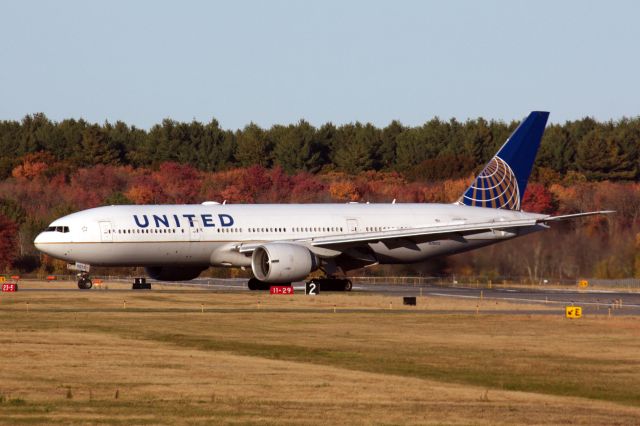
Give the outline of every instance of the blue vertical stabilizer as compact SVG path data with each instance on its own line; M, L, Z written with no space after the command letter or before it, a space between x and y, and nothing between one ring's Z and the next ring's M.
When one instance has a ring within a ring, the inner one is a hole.
M520 210L521 203L546 124L549 114L548 112L534 111L517 127L498 152L490 161L465 192L458 202L470 206L507 209L512 210Z

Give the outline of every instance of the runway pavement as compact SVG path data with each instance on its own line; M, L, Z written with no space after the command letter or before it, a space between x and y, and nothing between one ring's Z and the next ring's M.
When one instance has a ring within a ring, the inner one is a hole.
M574 304L582 307L585 313L607 315L610 308L617 314L632 315L640 315L640 293L597 290L559 289L555 288L537 289L513 287L487 288L459 287L430 285L362 284L354 284L352 292L357 293L365 293L378 294L401 297L412 296L435 297L444 297L466 299L506 301L517 303L537 303L547 305L551 308L556 307L560 311L564 306ZM216 280L199 279L184 283L162 283L163 289L153 288L152 292L166 293L190 291L197 292L205 291L218 292L228 292L249 291L244 280ZM22 287L20 291L46 292L57 291L88 291L71 288L57 288L53 285L47 288L34 288ZM294 283L294 289L296 293L304 293L304 283ZM134 290L113 288L105 291L124 292L129 292ZM152 282L152 286L161 284ZM167 286L176 287L168 290Z
M585 312L597 312L606 314L608 308L614 309L618 312L630 315L640 315L640 293L592 290L542 289L505 288L483 289L463 287L446 287L427 285L421 287L389 285L367 285L363 286L354 286L355 291L370 292L401 296L416 296L447 297L473 299L498 300L513 302L551 304L564 306L573 304L582 306Z
M614 309L616 314L635 315L640 315L640 293L597 290L560 289L556 288L536 289L512 287L498 288L477 288L430 285L423 285L415 286L411 285L381 284L354 284L352 292L379 294L402 297L409 296L438 297L447 297L467 299L501 300L517 303L538 303L548 305L556 305L560 309L567 305L575 304L581 306L585 313L595 313L606 315L609 308ZM241 280L203 285L196 280L189 286L212 289L219 291L237 291L246 290L246 284ZM304 292L304 283L294 283L295 292Z

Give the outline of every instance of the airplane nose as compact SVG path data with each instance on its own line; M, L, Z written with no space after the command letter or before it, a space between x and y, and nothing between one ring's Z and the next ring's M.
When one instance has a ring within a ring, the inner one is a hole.
M33 241L35 247L41 252L56 258L63 259L68 259L71 252L69 233L41 232Z
M41 248L42 238L42 233L41 233L37 235L33 242L35 247L39 249Z
M43 234L41 233L37 235L33 242L36 249L44 253L46 253L45 248L45 244L43 244L44 240Z

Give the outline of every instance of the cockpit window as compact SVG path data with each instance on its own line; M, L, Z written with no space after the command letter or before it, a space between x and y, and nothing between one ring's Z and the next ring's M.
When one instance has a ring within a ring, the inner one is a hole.
M69 227L67 226L50 226L46 228L45 228L44 232L55 232L68 233L69 231Z

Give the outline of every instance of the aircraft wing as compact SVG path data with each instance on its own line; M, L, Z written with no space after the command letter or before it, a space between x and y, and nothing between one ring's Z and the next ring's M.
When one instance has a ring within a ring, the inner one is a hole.
M452 238L492 231L545 225L549 222L556 222L595 215L615 213L612 211L596 211L566 215L541 217L538 215L523 219L462 223L464 224L441 225L391 230L376 232L364 232L318 237L305 239L285 240L280 241L315 247L340 250L357 245L409 238L417 242L423 242L434 240ZM264 243L251 242L253 243L241 243L234 248L242 253L249 253Z
M596 215L615 213L608 210L572 214L559 216L533 217L524 219L499 221L477 222L462 224L434 226L376 232L357 233L335 236L319 237L309 240L312 246L331 248L331 246L355 243L371 243L395 239L410 238L421 242L438 239L446 239L448 235L460 236L507 229L527 227L538 225L544 225L548 222L555 222Z
M474 222L461 224L429 226L405 229L399 229L376 232L364 232L311 238L295 240L283 240L281 241L326 248L332 248L336 246L343 246L358 245L362 243L372 243L396 239L411 238L426 241L446 238L447 234L460 236L504 229L535 226L539 220L538 216L529 218L507 221ZM243 253L251 252L263 243L238 244L237 250Z
M347 245L357 243L372 243L397 239L404 239L409 238L417 240L420 242L438 239L445 239L449 235L461 236L511 228L535 226L538 223L536 218L523 219L506 221L476 222L461 224L432 226L417 228L390 230L378 232L357 233L335 236L318 237L311 240L311 246L331 248L331 246L342 245Z

